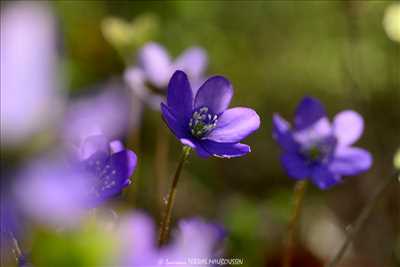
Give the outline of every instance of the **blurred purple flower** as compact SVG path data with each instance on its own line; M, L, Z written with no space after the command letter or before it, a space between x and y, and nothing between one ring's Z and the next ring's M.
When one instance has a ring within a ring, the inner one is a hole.
M143 266L156 266L158 258L158 249L156 246L156 240L155 227L153 221L147 216L138 212L125 218L120 222L119 229L119 235L122 243L121 246L121 255L122 257L120 266L140 267Z
M72 167L61 155L50 155L49 157L40 158L29 164L23 170L15 184L14 191L19 207L31 218L43 224L59 226L72 226L76 224L84 214L85 210L88 205L87 192L91 186L89 177L77 168Z
M124 76L126 81L138 96L140 98L152 108L159 111L161 101L164 101L167 87L169 79L176 70L180 69L186 72L197 90L199 84L204 81L204 73L207 66L207 57L206 53L202 48L196 47L192 47L184 51L178 58L173 61L168 54L164 47L159 44L151 42L145 45L138 53L138 65L127 69Z
M69 105L65 117L62 133L67 143L79 143L87 137L96 134L103 134L110 139L118 138L125 134L129 129L137 126L141 113L141 103L134 98L127 89L121 83L115 82L109 82L102 86L102 90L100 94L92 96L80 98Z
M242 156L250 152L250 147L239 142L260 127L260 119L256 112L249 108L239 107L227 109L230 103L233 94L233 90L229 81L221 76L214 76L208 79L199 89L193 99L191 86L185 73L181 71L176 71L170 80L168 88L167 105L161 103L162 116L169 128L182 143L195 149L200 157L207 157L214 156L228 158Z
M137 160L136 154L132 151L124 148L124 146L120 141L116 140L109 142L105 136L101 135L96 135L86 138L80 148L80 164L85 172L89 173L88 177L92 178L89 194L90 202L93 206L103 202L108 199L121 193L123 188L129 185L131 182L130 178L136 168Z
M2 145L14 146L28 140L33 135L41 131L52 123L61 110L59 87L57 83L57 71L56 35L54 19L45 3L22 1L20 2L7 2L1 9L0 67L1 73L0 85L1 89L1 133Z
M200 219L193 219L181 221L172 241L164 247L158 248L156 242L155 228L152 220L143 214L138 213L129 217L122 222L120 226L120 235L123 243L121 247L125 248L122 252L123 257L122 264L124 266L136 267L151 266L211 266L207 265L191 264L190 259L206 258L207 259L218 256L218 246L226 236L219 225L207 223Z
M313 98L305 97L301 102L297 108L294 121L294 128L290 127L289 123L277 114L274 115L273 122L273 135L282 148L283 152L281 159L282 164L289 176L296 180L310 179L313 183L321 189L326 189L340 182L343 175L356 175L369 169L372 163L372 158L369 152L365 150L350 146L359 139L363 131L363 118L357 113L350 110L343 111L337 114L331 125L328 119L324 108L319 101Z
M108 142L104 136L96 135L85 139L72 159L63 153L41 158L30 164L23 170L15 185L14 192L20 206L27 214L41 223L53 225L72 226L76 224L89 208L95 207L103 202L120 193L130 182L130 177L135 169L137 160L134 152L126 149L120 141Z
M175 234L173 242L162 250L159 257L159 261L168 259L168 263L164 262L165 266L178 266L180 262L185 262L185 266L212 266L212 264L208 263L191 262L191 260L198 259L212 259L216 257L221 256L219 247L226 235L225 231L219 225L207 223L198 217L193 219L185 220L179 222L179 227ZM173 262L177 263L175 265L171 263Z

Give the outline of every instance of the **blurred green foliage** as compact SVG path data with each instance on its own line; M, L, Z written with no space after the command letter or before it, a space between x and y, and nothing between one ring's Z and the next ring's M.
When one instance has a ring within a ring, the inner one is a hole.
M159 27L157 19L154 15L148 14L144 14L139 16L132 21L128 22L116 17L108 17L102 20L102 31L103 35L107 40L120 54L123 60L130 59L127 63L132 63L134 58L131 54L147 42L152 40Z
M47 267L71 267L105 266L112 266L115 262L116 253L118 250L118 244L116 238L109 232L97 225L93 221L85 224L79 229L70 230L66 229L62 231L53 231L49 229L42 229L35 232L34 241L32 245L32 262L34 266Z

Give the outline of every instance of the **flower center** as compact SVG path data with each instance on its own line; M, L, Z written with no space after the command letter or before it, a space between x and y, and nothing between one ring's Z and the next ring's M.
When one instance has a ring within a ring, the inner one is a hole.
M330 140L329 138L328 140L324 140L314 143L313 144L303 148L302 150L302 154L309 159L310 162L322 162L328 159L329 157L332 153L334 149L336 143L334 139Z
M218 120L218 116L209 112L209 111L208 107L202 107L197 109L193 112L192 117L189 122L189 126L191 133L194 137L201 138L205 136L213 130L216 126Z
M311 158L311 161L316 161L320 159L323 155L324 154L319 147L315 145L305 151L305 152L310 160Z

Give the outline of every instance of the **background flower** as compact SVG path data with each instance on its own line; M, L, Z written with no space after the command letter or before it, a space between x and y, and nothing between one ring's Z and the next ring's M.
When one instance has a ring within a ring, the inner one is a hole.
M41 224L59 227L70 227L77 224L85 213L88 205L88 190L91 186L89 177L78 169L70 166L62 154L54 155L44 156L29 163L24 167L14 185L13 191L19 208L32 219Z
M190 264L190 259L210 259L218 255L219 251L219 246L225 236L224 232L220 226L214 224L208 223L201 219L195 218L180 221L178 227L175 231L172 241L162 248L156 248L156 237L154 224L149 217L141 213L136 213L123 219L120 225L119 231L122 243L123 250L122 251L123 261L122 265L135 267L152 266L210 266L208 265Z
M226 233L222 227L218 225L205 222L202 218L191 218L193 219L181 220L174 234L173 242L162 250L160 257L164 261L168 260L169 264L164 262L166 266L170 265L174 261L178 267L181 262L187 263L183 266L201 266L203 267L213 265L207 263L203 264L190 262L191 260L196 259L206 260L221 257L222 247L221 245ZM172 266L176 266L173 263Z
M123 144L119 140L109 141L107 139L104 135L93 135L84 139L79 149L79 156L80 160L79 165L81 165L83 173L87 175L87 179L90 179L91 186L88 193L89 197L89 201L93 206L103 202L108 199L121 193L123 188L127 187L131 182L130 178L135 170L137 162L137 157L135 153L129 149L125 149Z
M66 143L71 143L78 144L87 137L92 135L101 134L110 139L120 138L124 136L131 130L137 128L141 117L142 105L138 99L132 95L122 83L117 81L109 81L104 84L94 87L101 91L98 93L74 99L67 107L61 127L61 133Z
M137 159L133 151L125 149L122 143L117 140L110 142L102 135L95 135L87 138L82 142L75 155L70 156L65 153L54 152L39 158L27 164L22 170L14 185L13 191L19 208L40 223L59 226L75 226L87 212L89 208L95 207L107 200L121 193L122 189L130 184L130 179L136 167Z
M8 2L1 8L1 43L0 47L1 77L1 133L2 145L13 146L20 144L28 140L35 134L41 132L53 122L61 110L61 96L60 87L57 80L57 54L55 21L49 8L45 3L20 1L22 2Z
M184 70L188 75L192 83L196 85L195 89L204 79L204 73L207 66L207 57L206 53L202 48L196 47L189 48L173 61L164 47L157 43L151 42L143 46L139 52L137 58L138 62L137 66L128 68L124 75L126 81L138 96L154 109L158 110L160 107L160 103L165 99L166 89L170 78L174 71L178 69Z
M335 116L332 124L329 122L324 109L320 102L314 98L306 97L299 104L296 111L293 128L282 118L276 114L273 120L274 125L273 132L274 137L282 148L283 152L281 159L282 164L289 176L297 180L309 179L317 186L322 189L326 189L340 182L342 175L356 175L369 169L372 163L372 157L368 151L350 146L358 140L363 131L363 119L358 113L349 110L341 112Z

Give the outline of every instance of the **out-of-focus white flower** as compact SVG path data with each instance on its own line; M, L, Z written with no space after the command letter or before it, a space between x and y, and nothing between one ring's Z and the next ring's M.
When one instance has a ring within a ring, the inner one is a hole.
M14 146L26 141L33 135L48 126L58 112L56 112L60 107L56 68L57 55L56 50L56 35L54 19L48 7L43 3L26 1L26 2L7 3L1 11L1 43L0 47L1 77L1 133L2 145Z
M399 42L400 42L400 3L393 3L386 8L383 21L383 25L386 32L389 38L394 41Z
M324 208L316 208L311 210L305 214L305 220L303 232L304 240L307 247L317 256L322 259L327 259L332 258L336 254L337 250L343 243L346 237L346 233L341 228L339 224L333 215L330 211ZM353 253L352 249L349 249L346 254L346 256L350 255Z

